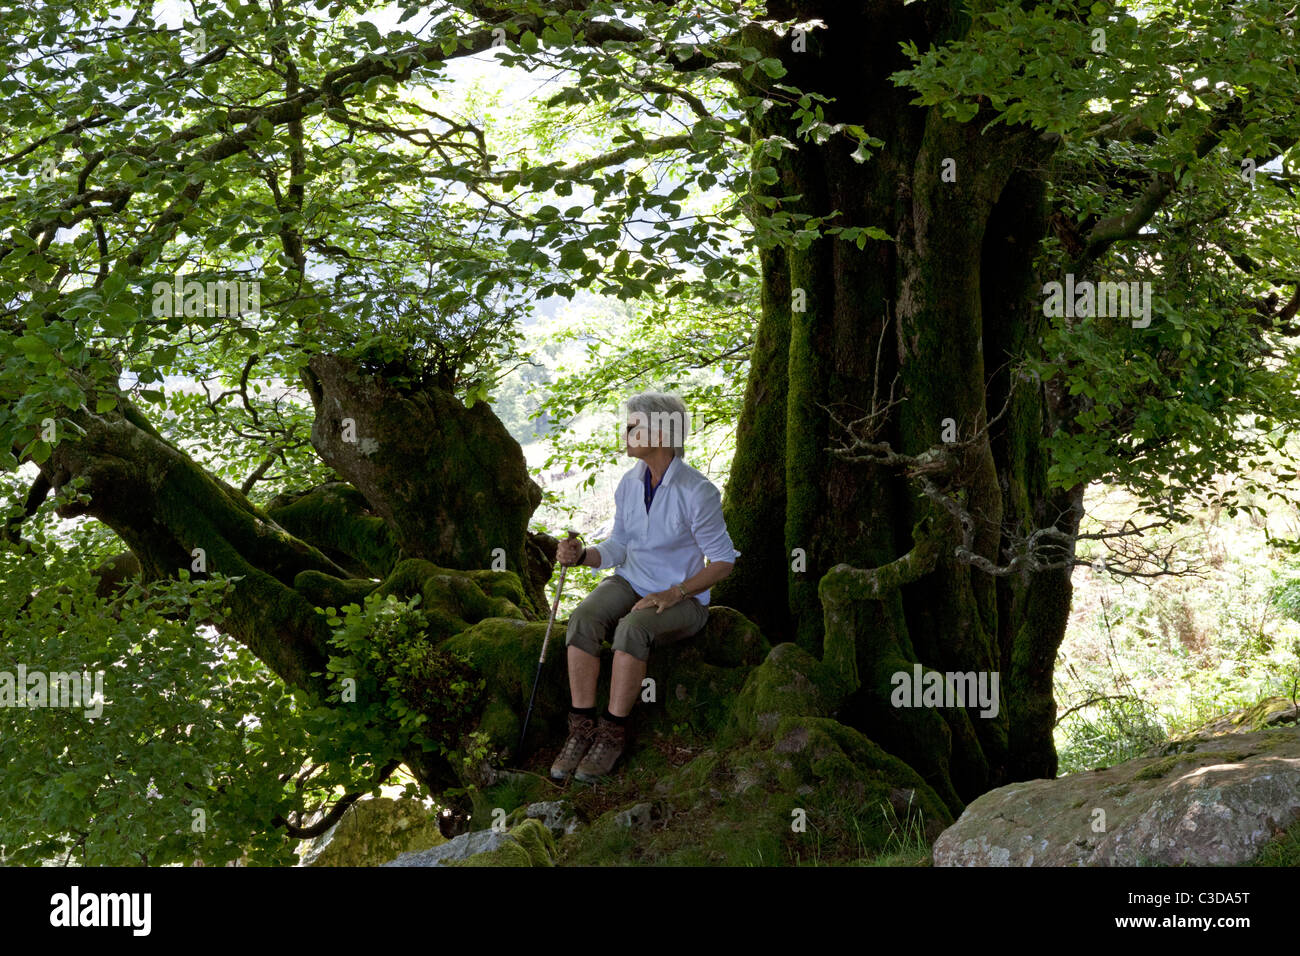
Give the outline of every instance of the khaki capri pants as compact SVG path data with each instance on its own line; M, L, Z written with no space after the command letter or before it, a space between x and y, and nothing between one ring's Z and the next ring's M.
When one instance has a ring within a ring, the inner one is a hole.
M660 613L653 607L631 610L640 597L624 577L611 573L582 601L569 618L566 636L566 646L575 646L592 656L599 657L601 642L608 636L610 628L614 627L613 650L621 650L642 661L648 660L651 647L665 646L695 635L707 624L708 609L694 597L688 597Z

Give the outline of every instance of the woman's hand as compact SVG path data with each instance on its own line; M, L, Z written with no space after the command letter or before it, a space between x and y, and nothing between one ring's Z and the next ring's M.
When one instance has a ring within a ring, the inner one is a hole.
M562 566L573 566L577 564L585 548L577 538L561 540L558 544L557 551L557 559Z
M673 606L683 600L681 592L676 588L671 588L664 591L649 594L642 598L633 606L632 610L651 607L656 607L656 613L660 613L664 610Z

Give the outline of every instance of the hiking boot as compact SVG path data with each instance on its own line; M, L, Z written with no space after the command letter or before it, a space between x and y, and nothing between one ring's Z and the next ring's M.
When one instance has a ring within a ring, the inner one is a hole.
M575 771L575 779L584 782L593 782L610 773L626 746L627 734L627 726L608 721L602 717L599 721L590 749Z
M595 718L570 712L568 716L569 735L551 768L551 778L562 781L575 770L593 742L597 731L597 723Z

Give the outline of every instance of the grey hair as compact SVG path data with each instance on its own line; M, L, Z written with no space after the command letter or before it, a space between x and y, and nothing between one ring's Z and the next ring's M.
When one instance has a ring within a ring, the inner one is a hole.
M683 400L676 394L657 392L644 392L629 398L625 404L628 416L637 414L643 417L651 432L662 430L666 439L665 446L672 448L675 457L683 457L689 425L689 413Z

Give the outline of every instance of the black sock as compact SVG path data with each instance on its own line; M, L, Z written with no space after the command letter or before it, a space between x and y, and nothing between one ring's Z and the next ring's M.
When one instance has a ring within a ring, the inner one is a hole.
M595 705L585 708L570 707L570 713L593 718L597 717L597 713Z
M626 725L631 714L622 717L616 716L611 713L607 707L602 715L604 719L619 725Z

